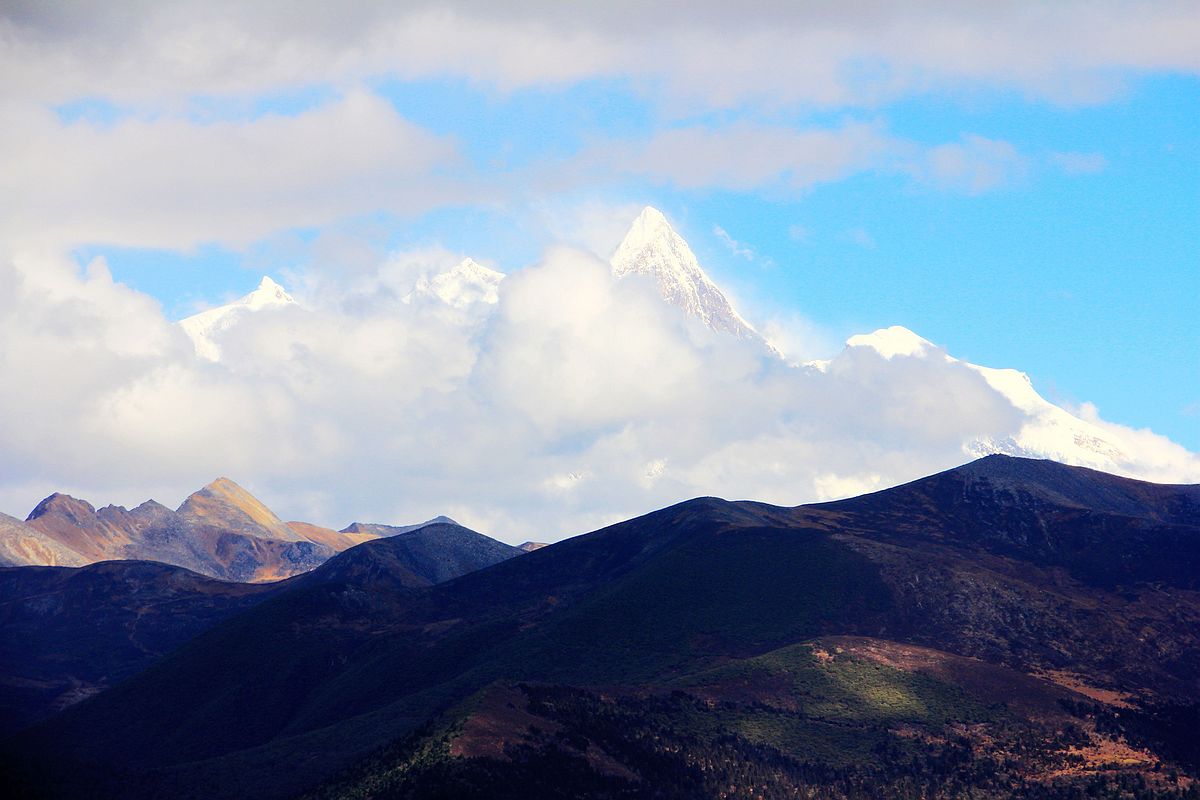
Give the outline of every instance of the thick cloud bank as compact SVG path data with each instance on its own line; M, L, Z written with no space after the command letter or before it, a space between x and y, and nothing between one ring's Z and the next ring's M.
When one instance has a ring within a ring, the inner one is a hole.
M897 4L877 1L842 4L755 2L644 3L478 2L474 0L394 3L362 2L334 7L319 2L132 2L117 4L17 3L0 23L0 67L12 92L65 97L111 92L123 104L185 92L192 95L251 94L277 88L352 81L384 73L411 79L448 74L507 88L556 85L597 78L633 77L679 101L731 107L743 102L872 105L909 93L979 84L1012 87L1032 96L1077 103L1105 96L1119 81L1114 69L1194 71L1200 66L1193 2L1084 2L1072 0L1050 4L948 3Z
M990 385L989 376L924 344L909 353L856 345L821 367L791 366L755 343L712 332L662 302L649 282L613 279L608 265L581 251L558 249L501 282L498 303L478 302L457 307L413 288L456 260L440 251L396 257L350 284L310 276L302 302L247 315L218 338L221 361L206 361L151 299L112 281L101 261L80 273L69 260L27 255L0 261L0 363L8 379L0 387L0 509L19 514L50 489L66 489L99 502L135 503L152 494L169 504L222 473L244 484L282 514L340 526L358 518L397 523L444 513L510 540L558 538L689 497L710 494L791 504L855 494L967 461L966 441L1010 443L1030 417ZM1090 423L1137 451L1146 478L1200 481L1200 458L1160 437L1105 423L1085 408Z

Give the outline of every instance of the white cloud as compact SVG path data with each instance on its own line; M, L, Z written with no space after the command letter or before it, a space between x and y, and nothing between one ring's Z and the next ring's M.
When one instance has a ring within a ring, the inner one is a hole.
M818 501L830 501L864 494L885 487L882 482L882 476L871 473L845 478L832 473L818 475L814 480L814 487Z
M627 232L630 220L636 218L646 202L603 202L592 197L580 200L562 196L553 201L544 199L534 203L534 215L538 224L549 236L551 241L584 249L602 259L610 258Z
M595 146L567 166L569 171L581 170L595 178L618 172L685 189L712 188L743 190L777 186L792 191L802 190L886 163L896 144L875 125L851 123L838 128L799 130L739 123L720 128L692 127L663 130L641 141L613 141Z
M797 363L830 357L838 351L841 345L828 329L795 312L772 315L761 327L762 336L790 360Z
M420 210L464 196L465 188L450 176L458 162L454 145L403 120L388 103L366 92L354 91L336 102L290 117L267 115L251 121L198 124L180 118L129 118L110 124L82 121L64 123L45 111L12 113L0 129L0 238L6 241L61 244L98 243L184 249L211 240L240 246L286 228L323 225L351 215L381 210L397 212Z
M793 128L744 122L735 122L719 127L700 125L659 130L639 139L599 141L576 156L541 171L541 184L554 191L584 183L592 186L631 177L685 190L759 191L787 196L802 194L820 185L869 171L906 174L922 184L946 191L979 194L1021 182L1031 170L1031 159L1007 142L965 133L959 141L928 145L890 135L881 123L848 122L836 127Z
M974 370L938 356L886 359L869 347L847 348L822 372L790 367L746 342L712 333L660 302L651 286L612 279L606 264L581 251L560 249L506 278L490 316L431 302L403 303L406 288L422 274L453 262L454 255L435 250L397 255L345 282L314 277L303 307L249 315L221 340L222 363L197 360L187 340L150 299L111 281L101 263L80 274L68 261L27 255L0 261L0 360L9 379L0 384L0 496L7 512L22 514L51 488L68 488L96 502L137 503L152 493L171 504L221 473L245 483L282 514L340 526L354 519L402 523L445 513L512 540L555 539L692 496L708 494L795 503L906 480L962 462L964 437L985 436L999 442L1020 429L1024 417ZM1164 479L1200 478L1197 457L1160 436L1104 423L1087 408L1082 412L1119 440L1148 450L1148 468ZM800 343L817 336L793 320Z
M873 236L863 227L853 227L844 231L842 237L845 241L849 242L867 250L876 250L877 244Z
M23 4L10 9L0 23L0 66L9 96L51 96L57 103L85 96L108 96L120 102L143 103L201 95L248 95L310 85L344 85L375 75L408 78L454 75L505 89L625 76L672 101L734 106L748 101L768 104L872 105L907 93L980 86L1014 88L1030 95L1069 103L1107 97L1122 85L1120 73L1156 70L1194 72L1200 69L1200 22L1191 3L1062 2L1051 5L931 3L915 6L876 2L843 5L703 2L686 5L619 2L566 7L554 2L493 3L461 2L362 3L336 8L317 3L129 2L116 6Z
M0 20L0 317L0 498L17 514L55 487L103 502L175 501L220 473L241 479L284 515L341 525L353 518L402 523L445 513L511 539L554 539L701 493L793 503L893 483L960 462L965 435L1003 440L1021 428L1022 416L971 369L935 358L884 358L860 347L844 351L823 372L792 368L745 343L717 336L664 309L646 285L613 282L604 263L636 209L622 203L533 201L534 223L591 254L561 248L504 281L494 315L403 299L418 276L449 266L461 256L434 247L378 259L331 241L331 266L291 275L305 307L250 317L222 342L223 362L205 364L153 300L113 281L101 260L80 271L59 253L80 242L186 249L210 241L238 247L276 233L380 211L402 214L458 203L507 203L547 184L569 192L630 178L688 190L762 190L793 195L868 170L906 173L939 189L977 193L1022 181L1032 162L1010 143L975 135L932 147L897 138L856 110L834 127L791 128L767 122L776 110L867 109L912 93L1011 90L1067 104L1102 99L1142 71L1200 71L1200 20L1189 3L924 6L694 3L687 6L442 3L242 4L197 2L9 6ZM640 138L586 141L580 154L482 181L452 139L416 127L367 87L378 79L462 79L502 91L615 78L656 103L651 130ZM1197 456L1155 434L1110 424L1086 407L1079 414L1147 454L1146 470L1163 479L1197 478ZM837 350L829 335L800 317L783 316L764 330L796 359ZM1062 153L1050 158L1068 173L1103 169L1102 156ZM288 96L319 98L299 114L260 113ZM100 113L64 122L54 105L92 102ZM678 123L716 106L736 110L720 124ZM850 240L874 247L865 229L850 229ZM751 251L718 228L736 255Z
M714 225L713 230L714 235L725 245L729 252L735 256L752 262L756 256L755 250L747 245L734 239L726 230L718 225Z
M930 148L907 169L917 177L939 187L964 191L970 194L978 194L1019 182L1029 171L1029 159L1023 155L1009 142L994 140L968 133L960 142L944 144Z

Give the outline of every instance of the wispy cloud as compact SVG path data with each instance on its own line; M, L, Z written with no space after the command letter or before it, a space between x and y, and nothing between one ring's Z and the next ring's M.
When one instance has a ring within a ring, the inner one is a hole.
M324 225L350 215L381 211L416 211L469 196L480 200L479 187L467 190L455 142L425 131L402 118L389 103L367 92L355 90L336 102L293 116L268 115L250 121L201 124L177 118L123 120L112 124L64 123L45 111L10 116L0 128L0 235L10 243L33 238L65 246L86 242L185 249L210 240L241 246L286 228Z
M1102 153L1061 152L1052 154L1050 160L1068 175L1079 175L1096 174L1104 171L1108 165L1108 160Z
M618 173L686 189L715 188L738 190L776 186L798 191L859 172L883 161L894 144L876 125L853 123L834 128L795 129L739 123L721 127L691 127L662 130L644 139L603 142L580 154L570 168L584 170L589 176Z
M864 249L869 250L874 250L878 247L876 241L866 229L862 227L855 227L847 229L843 233L843 239Z
M917 178L942 188L958 190L973 194L979 194L1021 182L1030 172L1030 159L1022 154L1010 143L968 133L959 141L928 148L907 169Z
M881 2L829 6L806 3L732 5L714 0L689 4L684 14L678 6L622 2L576 6L567 14L554 2L480 4L469 2L363 3L335 10L323 5L180 2L129 5L122 10L88 4L22 4L3 18L6 46L0 53L6 95L47 97L57 103L94 95L127 103L160 103L190 97L249 96L291 87L345 85L376 75L410 78L453 76L506 89L564 84L597 78L628 78L671 101L733 107L747 103L875 107L883 101L933 88L1015 88L1030 96L1075 104L1109 96L1122 86L1121 73L1154 70L1194 72L1200 69L1200 27L1192 3L1061 2L1030 13L1019 5L970 3L903 6ZM877 64L869 81L855 65ZM764 58L765 53L803 56Z
M739 258L751 261L755 260L756 254L754 249L736 240L724 229L718 225L713 225L713 234L724 244L731 254Z

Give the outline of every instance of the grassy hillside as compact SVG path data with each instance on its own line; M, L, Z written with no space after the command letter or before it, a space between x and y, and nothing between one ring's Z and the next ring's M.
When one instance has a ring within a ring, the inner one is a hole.
M308 796L312 800L450 797L679 797L950 798L1196 797L1190 781L1155 769L1152 757L1102 729L1094 716L1070 712L1072 692L1019 674L984 667L985 679L956 685L923 672L966 667L965 659L924 649L907 669L880 661L912 661L913 648L880 640L834 639L807 642L679 678L669 686L586 688L539 684L495 684L454 708L443 720L382 751ZM1003 696L997 693L997 680L1007 686Z

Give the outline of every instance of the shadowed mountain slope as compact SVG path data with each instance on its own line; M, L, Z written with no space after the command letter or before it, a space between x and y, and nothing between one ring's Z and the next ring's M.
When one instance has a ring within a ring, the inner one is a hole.
M215 581L182 568L152 562L108 561L77 569L34 567L0 569L0 733L12 731L136 674L167 653L222 620L279 593L307 586L348 585L370 589L427 587L522 553L517 549L456 525L435 524L349 549L309 573L282 582L249 584Z
M230 583L210 579L185 569L151 562L102 562L81 568L23 567L0 570L0 731L9 732L122 681L202 631L277 591L279 585Z
M441 524L458 525L453 519L445 516L439 516L424 522L412 525L396 526L374 523L365 523L355 522L342 529L340 533L352 535L372 535L380 538L410 532L431 524L439 523Z
M1154 487L1088 471L1015 459L987 460L904 486L842 503L788 509L701 498L553 545L431 587L415 586L410 565L388 539L349 551L266 601L204 633L141 674L58 715L22 737L14 751L37 775L39 759L55 759L48 787L60 795L185 796L286 796L316 785L383 744L389 747L358 768L364 786L378 786L378 775L408 775L414 758L437 755L437 725L455 725L480 690L522 682L561 687L559 701L538 690L511 701L544 732L565 731L566 740L512 739L548 771L521 771L518 751L484 754L473 779L528 781L561 773L620 797L658 780L651 763L690 770L688 748L741 776L770 767L797 789L822 779L798 761L807 736L874 753L884 773L868 774L841 763L828 785L860 785L859 797L897 794L903 764L932 764L915 774L939 776L943 757L968 766L956 779L978 787L990 786L975 769L1000 769L973 756L965 726L992 725L978 741L1012 741L1012 769L1056 777L1059 763L1035 764L1025 744L1044 729L1011 707L984 718L970 687L968 661L976 658L1041 698L1099 698L1100 710L1080 712L1081 735L1111 743L1112 699L1137 723L1148 757L1186 771L1196 768L1178 742L1200 704L1200 597L1170 561L1194 559L1200 527L1191 505L1196 487ZM946 655L930 686L893 663L887 680L873 684L872 655L848 656L844 671L817 672L840 657L818 643L836 635L882 642L873 652L914 646ZM435 771L387 796L453 795L455 755L448 749L430 762ZM814 677L791 694L770 695L775 666L754 659L776 652L811 653L791 667ZM738 691L737 669L706 689L694 677L736 662L767 678L759 701ZM862 699L851 727L814 712L838 687ZM911 697L916 705L942 704L937 714L888 715L889 697ZM1047 729L1064 764L1076 742L1055 722ZM1102 776L1103 781L1150 780L1147 766ZM609 719L624 720L606 742L587 739ZM1136 534L1146 565L1130 564L1130 533ZM334 782L330 796L362 796L357 788ZM633 752L649 741L666 742L666 751ZM1110 553L1118 566L1102 569L1096 551Z
M809 507L845 516L846 529L883 538L926 536L943 542L981 547L993 553L1021 558L1041 565L1066 568L1076 579L1110 588L1140 582L1158 582L1190 590L1200 589L1200 486L1151 484L1051 462L994 455L955 469L888 490L846 500Z
M376 525L370 527L398 531L352 549L332 559L305 577L305 582L315 583L346 582L373 582L377 580L396 579L404 586L429 586L461 576L523 554L522 550L466 528L439 516L434 521L404 528Z

